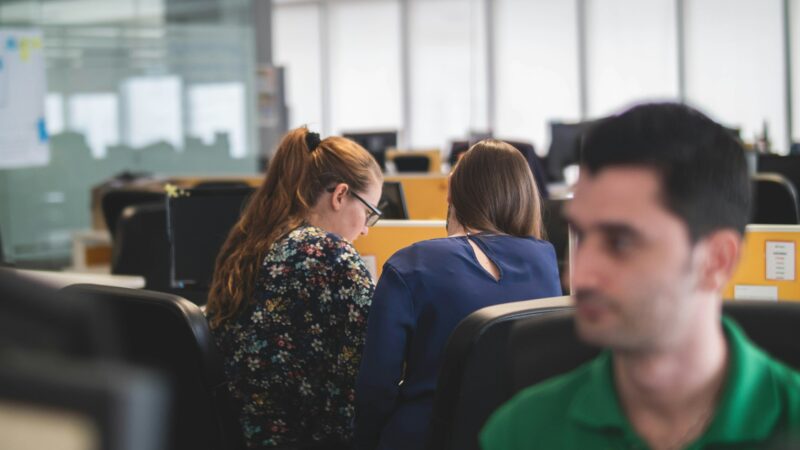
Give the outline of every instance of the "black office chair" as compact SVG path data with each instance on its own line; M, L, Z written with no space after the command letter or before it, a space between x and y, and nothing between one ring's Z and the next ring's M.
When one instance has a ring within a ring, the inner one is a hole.
M241 432L228 395L220 357L210 334L206 320L199 308L184 298L164 293L94 285L73 285L63 289L67 293L85 298L105 307L108 312L119 342L121 358L128 363L135 364L158 371L166 377L171 391L172 408L168 421L170 449L240 449L243 445Z
M107 228L111 234L112 240L116 238L117 224L123 212L127 207L145 204L165 203L165 193L159 192L125 189L115 189L107 192L102 196L101 203L101 207Z
M563 215L563 209L568 199L544 199L542 202L542 217L545 234L544 238L551 243L554 247L556 254L559 271L561 277L562 291L565 295L569 294L568 277L564 275L567 273L569 266L569 231L568 224Z
M526 385L513 378L513 362L516 357L510 350L508 343L513 323L525 318L555 313L569 307L569 297L550 298L491 306L472 313L460 323L451 335L448 341L439 375L427 448L431 450L458 449L477 449L476 434L493 411Z
M25 422L26 429L36 431L22 436L21 447L44 448L53 443L50 432L66 425L74 430L96 439L98 448L113 450L164 449L163 413L169 408L163 381L155 374L115 361L119 349L102 305L94 305L88 299L63 292L11 271L0 270L0 396L0 414L12 418L24 408L56 412L40 416L38 421L36 415L20 416ZM0 435L0 448L14 448L14 436ZM59 441L59 445L70 446L69 442Z
M419 155L397 155L393 158L393 162L398 172L404 173L413 172L428 172L430 167L430 157Z
M451 144L451 148L449 156L449 162L452 169L455 165L458 161L462 154L468 150L470 146L468 141L453 141Z
M546 159L547 173L551 182L559 182L564 181L563 173L563 169L572 164L578 164L580 157L580 147L583 135L594 122L586 121L588 122L570 123L550 122L550 128L551 140L550 145Z
M775 173L759 173L752 176L753 200L753 207L751 223L760 224L790 224L794 225L800 223L800 212L798 208L798 195L794 185L782 175Z
M111 270L113 274L144 276L145 280L145 289L169 292L171 288L169 267L170 257L167 233L167 226L166 205L162 202L155 204L146 204L131 206L124 210L117 225L116 238L113 245Z
M782 175L786 178L796 187L800 186L800 154L792 154L787 155L767 154L757 154L756 170L760 173L776 173Z
M540 194L540 197L545 199L549 197L549 191L547 185L548 177L544 169L544 162L536 153L533 145L529 142L513 141L505 140L505 142L517 149L521 153L528 163Z
M576 368L597 355L600 350L580 342L575 333L572 308L540 305L535 311L536 301L507 304L508 310L485 308L469 315L456 329L448 342L437 388L428 450L478 450L478 433L492 412L522 389ZM800 342L793 338L800 320L800 304L787 302L776 303L736 301L724 303L723 311L738 322L750 338L774 357L792 367L800 370Z
M219 180L217 181L206 181L200 182L193 186L192 189L206 189L210 190L229 189L235 189L250 188L249 184L243 181L229 180Z

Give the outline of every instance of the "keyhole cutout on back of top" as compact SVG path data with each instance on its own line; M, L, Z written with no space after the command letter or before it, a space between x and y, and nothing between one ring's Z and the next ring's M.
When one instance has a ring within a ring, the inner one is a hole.
M472 249L477 261L482 267L495 281L499 281L500 277L500 271L496 264L491 260L479 246L468 237L467 241Z

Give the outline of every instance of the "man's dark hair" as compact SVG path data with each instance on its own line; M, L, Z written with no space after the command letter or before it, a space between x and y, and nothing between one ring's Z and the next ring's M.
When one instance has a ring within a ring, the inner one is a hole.
M624 112L598 121L584 136L581 151L581 165L593 175L605 168L617 166L643 166L654 169L660 178L664 204L668 209L686 222L692 242L696 242L716 230L730 228L743 234L750 215L750 182L743 146L726 129L696 110L681 104L666 103L640 105Z

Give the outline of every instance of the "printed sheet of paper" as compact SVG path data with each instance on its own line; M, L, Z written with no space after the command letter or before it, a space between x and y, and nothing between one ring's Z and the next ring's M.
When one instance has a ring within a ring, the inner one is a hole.
M49 162L48 135L45 122L45 107L46 81L42 31L31 28L0 28L0 168L16 168L45 165Z
M795 242L766 241L766 280L778 280L795 281L795 261L796 257L795 250Z
M778 290L777 286L740 285L734 285L734 300L753 300L776 301L778 300Z

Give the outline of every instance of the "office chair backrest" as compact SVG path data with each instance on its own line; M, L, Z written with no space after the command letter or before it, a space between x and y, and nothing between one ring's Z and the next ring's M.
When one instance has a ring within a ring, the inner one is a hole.
M757 173L751 177L753 190L753 209L750 223L761 224L800 224L800 211L798 211L798 196L795 186L785 177L776 173Z
M162 202L157 204L146 204L128 207L123 212L117 227L117 238L114 243L112 251L112 265L111 270L113 274L136 275L145 277L145 287L150 290L167 291L171 289L169 267L169 245L167 235L166 205Z
M502 313L491 311L486 308L474 313L462 322L454 332L445 352L445 360L450 371L447 375L456 382L450 387L443 368L437 393L437 401L434 405L432 436L428 449L452 450L467 450L478 449L478 434L492 411L520 390L574 369L596 356L600 350L582 343L576 336L573 323L573 311L569 308L553 308L534 314L524 314L522 310L514 317L503 318ZM796 369L800 369L800 342L792 338L800 320L800 304L789 302L736 301L723 303L723 312L739 323L751 340L777 359ZM473 375L470 371L483 364L492 364L491 369L501 382L495 382L487 378L483 386L476 386L468 391L457 382ZM501 340L491 340L491 329L498 326L506 329ZM487 359L484 355L498 354L494 360Z
M398 132L395 130L388 130L384 131L358 132L344 132L342 136L354 141L363 147L373 156L380 166L382 170L386 170L386 153L388 149L397 147L397 138Z
M564 276L567 273L569 265L569 231L568 224L563 215L563 209L568 199L555 199L549 198L542 201L542 217L545 234L545 240L549 241L554 247L556 254L558 264L559 272L562 276L562 289L564 294L568 294L568 286L563 283L569 278Z
M458 161L461 155L469 149L470 145L469 141L453 141L451 144L451 148L448 161L452 169Z
M420 155L398 155L393 158L393 161L398 172L428 172L430 167L430 158Z
M226 189L238 189L245 188L243 189L251 188L247 182L235 180L216 180L212 181L203 181L196 184L191 189L207 189L211 190Z
M506 401L523 386L514 378L514 355L509 352L508 341L513 323L525 318L549 314L566 309L569 304L568 297L550 298L491 306L472 313L460 323L450 336L444 354L444 358L439 375L427 448L432 450L455 449L463 450L477 449L476 430L480 429L487 418L499 405Z
M512 141L505 140L505 142L517 149L521 153L528 163L540 194L541 198L545 199L549 197L549 192L546 184L550 181L549 177L544 169L544 161L536 154L534 146L530 142Z
M122 358L125 362L156 370L165 376L171 391L172 408L168 423L170 449L239 449L242 443L241 433L229 402L221 361L204 316L198 307L182 297L164 293L94 285L72 285L63 290L71 294L87 298L106 308L116 331Z
M125 189L114 189L107 192L102 196L101 205L103 216L108 230L111 234L113 240L116 236L118 222L123 212L127 207L145 204L163 203L165 200L165 193L159 192Z
M558 182L564 180L563 173L563 169L568 166L579 162L579 152L583 134L591 126L592 122L567 123L555 122L550 122L551 141L547 156L547 171L551 181Z
M800 186L800 154L779 155L773 154L757 154L757 172L764 173L777 173L782 175L788 179L795 187Z

